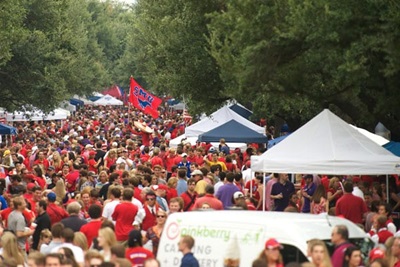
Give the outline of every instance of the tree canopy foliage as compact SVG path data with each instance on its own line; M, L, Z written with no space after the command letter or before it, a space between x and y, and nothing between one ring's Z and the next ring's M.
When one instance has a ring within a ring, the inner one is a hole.
M62 101L73 94L85 95L105 87L113 82L113 62L119 57L118 53L122 54L121 43L118 39L118 32L122 27L113 25L116 16L113 11L119 7L108 2L72 0L5 0L0 3L0 21L1 25L0 50L0 85L1 91L0 106L10 110L18 109L22 106L35 106L49 112ZM96 20L96 16L103 18ZM116 30L110 28L114 26Z
M290 0L286 1L246 0L207 0L199 1L177 0L137 0L135 4L128 7L115 2L94 0L5 0L0 3L0 85L2 95L0 105L12 110L28 103L48 110L64 98L76 94L84 95L114 83L127 87L131 74L147 89L159 95L169 95L187 101L192 113L210 112L232 97L255 111L255 117L281 118L295 129L325 108L330 109L348 121L371 130L379 120L394 132L400 132L400 117L397 98L400 84L400 51L398 46L400 37L400 3L392 0Z

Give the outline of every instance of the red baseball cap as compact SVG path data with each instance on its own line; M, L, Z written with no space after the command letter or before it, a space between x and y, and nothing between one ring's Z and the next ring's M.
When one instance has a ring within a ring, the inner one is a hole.
M157 189L166 190L167 192L168 188L166 185L162 184L157 184L159 185L155 185L151 186L151 189L154 191L156 191Z
M384 258L385 258L385 252L379 248L375 248L371 250L369 254L369 261L371 262L377 259Z
M265 244L265 248L268 249L272 249L276 248L283 249L283 247L275 238L271 238L267 240Z

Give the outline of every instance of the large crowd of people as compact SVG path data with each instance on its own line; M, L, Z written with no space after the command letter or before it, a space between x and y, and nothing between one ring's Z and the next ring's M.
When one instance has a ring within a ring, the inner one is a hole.
M58 264L77 266L157 266L157 251L161 235L168 216L175 212L188 212L199 209L243 209L258 212L277 211L319 214L324 212L351 220L367 232L385 257L378 257L383 265L369 265L374 266L400 266L400 250L397 254L388 242L397 243L397 227L393 221L392 212L400 210L400 198L397 192L396 177L391 177L389 185L375 176L334 176L303 174L290 178L286 173L263 174L251 172L250 156L265 152L262 144L248 144L246 149L230 148L222 137L218 146L207 143L192 144L184 140L176 147L169 147L170 140L184 133L186 125L182 115L165 107L160 108L160 117L155 119L137 110L124 107L111 107L85 106L63 121L34 121L16 122L17 135L0 145L0 192L2 261L8 266L43 264L54 267ZM339 264L335 263L335 255L329 256L322 242L314 239L310 244L310 254L325 254L324 258L314 266L362 266L351 263L354 251L347 249ZM280 245L275 239L266 244L266 252L253 264L265 263L265 257L274 256L274 250L279 251ZM188 254L195 241L185 236L180 247L186 262L193 262L193 255ZM282 266L283 262L271 263L262 266ZM388 185L389 195L385 192Z

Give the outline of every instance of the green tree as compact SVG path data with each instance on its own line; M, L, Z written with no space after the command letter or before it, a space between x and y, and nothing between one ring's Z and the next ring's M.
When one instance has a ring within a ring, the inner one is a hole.
M23 14L21 22L17 19L9 21L11 29L15 28L17 33L15 37L10 39L8 60L0 67L0 86L2 93L0 100L0 106L12 111L31 104L48 112L69 96L76 93L85 94L93 91L106 81L107 74L102 61L102 52L99 48L96 39L89 39L87 32L87 26L91 19L87 9L87 1L73 0L35 0L33 1L19 1L21 11L17 14Z
M324 108L330 108L351 122L370 129L381 119L390 129L400 130L399 117L395 96L399 86L399 51L395 48L399 38L399 5L394 1L351 1L305 0L271 1L233 0L227 2L226 11L212 14L212 20L209 25L211 52L221 69L221 77L226 87L237 93L236 98L245 101L253 100L254 110L265 114L269 117L280 117L290 122L292 126L299 126Z
M130 70L135 77L144 78L148 85L148 89L161 94L169 94L188 102L192 110L198 111L209 110L216 105L221 105L223 101L230 97L223 89L216 63L208 51L209 47L206 37L208 33L206 25L210 20L204 15L220 9L218 1L209 0L199 1L175 0L162 1L148 0L138 0L134 9L134 23L129 34L127 42L127 51L123 57L131 59Z

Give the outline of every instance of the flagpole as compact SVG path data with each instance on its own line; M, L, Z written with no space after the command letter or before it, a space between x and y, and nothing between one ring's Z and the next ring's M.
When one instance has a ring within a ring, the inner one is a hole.
M129 85L128 98L127 103L128 101L128 124L130 123L131 111L130 95L131 91L130 81L129 80ZM131 76L132 78L132 75Z

